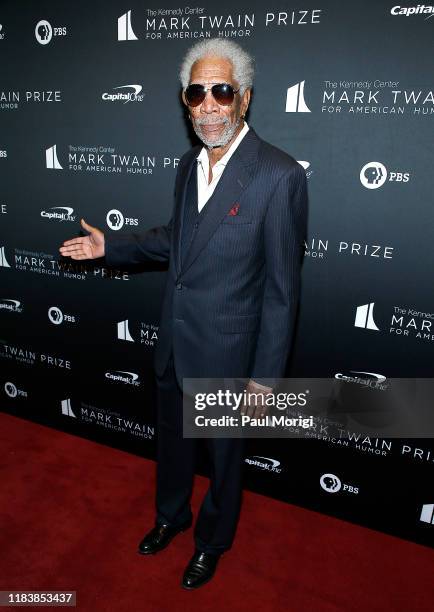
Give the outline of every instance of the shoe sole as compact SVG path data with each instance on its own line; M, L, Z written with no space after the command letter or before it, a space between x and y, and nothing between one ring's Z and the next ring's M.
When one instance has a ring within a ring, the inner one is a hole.
M193 523L190 523L184 527L179 529L167 543L163 546L162 546L150 551L141 551L139 548L137 552L142 555L146 555L155 554L165 549L178 534L185 531L191 527Z
M183 589L188 590L195 590L200 588L207 583L214 577L215 573L214 571L213 574L207 578L207 579L200 583L200 585L194 586L188 586L184 585L181 581L181 585Z

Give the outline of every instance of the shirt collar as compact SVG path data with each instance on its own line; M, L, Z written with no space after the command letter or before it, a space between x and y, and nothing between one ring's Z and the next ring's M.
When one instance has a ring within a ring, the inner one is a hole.
M223 156L214 166L220 165L225 166L246 134L249 129L248 123L244 122L244 126L231 146L227 152ZM202 165L208 167L209 163L209 160L206 147L202 147L201 151L197 157L197 161Z

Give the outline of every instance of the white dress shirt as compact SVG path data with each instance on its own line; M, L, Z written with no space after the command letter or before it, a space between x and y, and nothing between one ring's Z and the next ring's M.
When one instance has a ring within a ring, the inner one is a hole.
M209 167L209 160L207 150L204 146L197 158L197 181L198 203L198 211L200 212L213 193L224 170L230 158L250 128L245 121L242 129L229 149L225 154L212 168L212 180L208 185Z

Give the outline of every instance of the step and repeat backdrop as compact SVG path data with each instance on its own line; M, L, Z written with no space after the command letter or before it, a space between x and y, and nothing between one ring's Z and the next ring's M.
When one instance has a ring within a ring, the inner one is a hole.
M432 377L434 328L434 218L432 174L434 101L432 88L434 7L411 2L400 6L395 0L345 2L329 1L244 0L194 3L129 1L21 2L3 1L0 9L0 410L153 459L155 455L155 384L151 357L158 339L160 309L167 267L151 264L129 269L110 269L104 261L76 262L61 258L57 249L65 239L80 235L80 217L108 233L138 231L167 223L172 212L174 181L179 159L194 143L181 102L178 71L181 58L193 42L217 36L237 41L256 57L256 77L248 121L261 137L295 157L307 171L309 194L309 224L302 275L302 291L295 343L286 375L333 378L352 391L397 377ZM325 420L321 427L292 439L249 440L245 461L246 486L267 495L427 545L434 546L434 442L430 437L404 438L361 436L348 424L332 435ZM207 474L207 458L204 452L198 470Z

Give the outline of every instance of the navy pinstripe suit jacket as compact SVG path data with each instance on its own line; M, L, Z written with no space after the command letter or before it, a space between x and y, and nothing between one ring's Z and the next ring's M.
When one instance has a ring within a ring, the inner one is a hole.
M284 376L286 363L291 346L299 293L301 263L307 220L307 193L305 170L294 158L264 141L250 128L229 161L207 206L211 206L196 232L182 267L180 241L187 182L201 147L194 147L181 158L177 171L173 214L167 225L153 228L143 232L106 236L106 260L108 265L119 266L147 261L168 261L169 265L162 307L159 336L154 355L154 364L157 375L162 375L173 345L176 374L180 387L184 377L249 378L273 386L276 378ZM236 202L239 206L237 215L227 215Z

